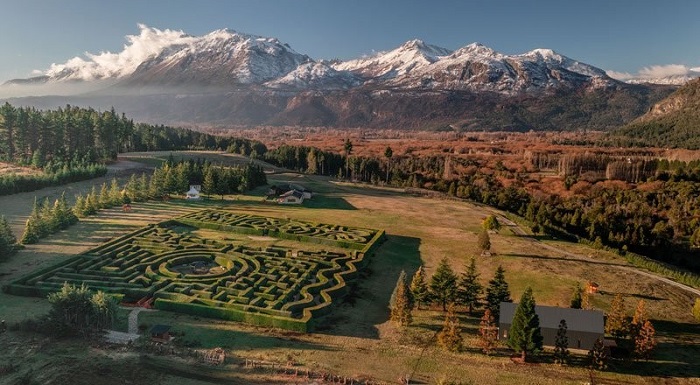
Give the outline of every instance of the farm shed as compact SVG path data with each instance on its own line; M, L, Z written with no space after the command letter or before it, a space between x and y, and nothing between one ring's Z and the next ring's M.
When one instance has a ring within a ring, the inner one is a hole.
M296 190L291 190L281 194L277 200L278 204L302 204L304 200L304 196L303 193Z
M563 318L567 324L567 335L569 344L569 348L590 350L597 339L603 339L604 335L604 312L596 310L587 310L535 305L535 311L539 318L540 325L544 346L554 346L559 324ZM518 305L517 303L511 303L501 302L500 307L499 332L499 340L506 340Z

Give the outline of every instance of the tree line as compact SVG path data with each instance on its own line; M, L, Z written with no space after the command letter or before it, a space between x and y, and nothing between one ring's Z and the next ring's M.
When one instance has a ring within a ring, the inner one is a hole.
M414 307L433 303L441 307L446 314L442 329L437 333L437 343L448 351L458 352L462 350L464 341L461 332L460 320L457 316L457 305L467 309L469 315L474 315L474 311L483 307L476 345L486 354L491 354L498 346L498 324L501 302L512 302L509 286L505 278L505 271L500 265L485 288L480 282L474 257L466 266L460 277L453 271L446 258L443 258L428 283L423 267L419 267L409 284L405 271L401 271L390 301L390 318L397 326L406 327L412 323ZM613 300L606 318L604 333L616 339L619 346L630 351L638 358L648 360L656 346L656 332L646 313L644 300L640 300L632 317L625 313L624 297L618 293ZM521 361L527 361L530 356L539 354L543 348L543 339L538 316L535 311L536 304L532 288L527 287L518 302L507 335L503 336L508 347L519 353ZM556 364L570 364L569 357L566 319L559 322L553 355ZM598 339L588 354L590 367L602 370L607 369L609 352L604 345L602 339ZM588 293L577 284L572 293L571 308L590 309Z
M384 183L397 187L410 187L431 189L454 197L476 201L525 217L537 225L536 230L564 236L569 233L598 244L635 252L697 272L700 270L700 188L697 184L700 179L700 162L684 162L661 160L643 165L655 168L654 175L647 178L647 171L635 173L635 169L618 166L612 171L656 182L643 189L629 189L611 185L595 185L583 194L565 198L555 195L544 196L531 194L526 188L528 181L525 174L505 167L500 162L493 170L485 168L479 160L444 155L418 156L411 154L396 156L388 146L383 157L352 156L352 146L346 144L342 154L301 146L282 146L266 153L264 159L273 164L302 172L339 177L375 184ZM570 186L577 182L575 178L570 181ZM503 180L509 180L508 186L504 185Z
M136 151L185 150L189 149L222 150L254 157L263 156L267 149L262 143L245 139L212 135L195 131L161 125L137 124L123 114L118 114L114 109L103 111L67 105L62 108L44 111L31 107L15 107L7 103L0 107L0 160L24 166L30 166L41 172L24 175L0 175L0 195L31 191L53 185L58 185L101 176L108 170L100 163L116 159L118 153Z

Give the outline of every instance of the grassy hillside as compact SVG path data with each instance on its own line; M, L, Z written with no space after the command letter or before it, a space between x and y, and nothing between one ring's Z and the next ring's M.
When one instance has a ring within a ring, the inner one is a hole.
M415 378L430 384L447 379L483 384L579 384L590 381L590 373L584 366L560 367L545 361L534 366L513 364L506 348L489 357L481 354L475 346L478 318L460 314L466 349L460 353L443 352L436 344L434 336L444 320L444 313L438 308L417 310L411 327L400 329L388 320L388 302L399 272L403 269L411 275L420 264L425 265L428 276L432 275L440 259L446 256L456 272L463 272L468 259L476 255L481 284L486 284L499 264L504 267L513 298L519 298L527 286L532 286L538 304L567 306L575 283L591 280L600 283L601 294L592 297L592 306L607 311L614 294L624 294L629 315L641 298L645 300L648 314L656 326L660 343L656 354L649 363L617 362L611 372L595 372L596 381L607 384L684 383L699 376L700 328L690 313L694 294L626 269L628 263L616 255L559 240L533 237L510 224L491 236L494 256L478 257L476 242L482 219L495 211L488 207L462 202L409 195L401 190L372 188L340 183L327 178L282 173L269 176L270 183L294 181L311 189L318 195L301 208L261 203L262 187L248 195L230 196L224 202L194 203L179 200L134 204L131 214L115 209L107 210L22 251L0 267L0 285L142 226L210 205L246 213L385 229L388 237L371 261L366 274L353 290L353 294L324 319L317 332L310 334L286 332L160 311L140 314L139 324L169 324L185 345L204 348L220 346L228 350L227 369L248 376L244 383L278 383L265 372L246 371L242 364L246 358L280 363L293 362L304 368L357 378L370 378L387 383L396 383L399 377L415 371ZM39 356L25 355L20 348L0 352L0 361L11 360L18 365L17 370L1 380L13 379L40 367L46 373L66 372L53 363L69 360L85 370L70 372L74 383L89 383L101 370L89 363L96 355L95 365L121 365L127 372L114 371L107 376L131 380L131 373L139 368L151 383L197 384L201 382L147 371L133 362L134 354L110 352L99 347L86 349L78 342L46 341ZM46 300L11 296L0 292L0 315L10 323L46 311L48 305ZM33 196L18 193L12 200L0 200L0 212L12 212L15 220L28 214ZM10 331L0 341L21 346L26 336ZM289 378L279 383L303 381ZM26 213L15 208L27 206ZM147 383L136 378L133 383Z

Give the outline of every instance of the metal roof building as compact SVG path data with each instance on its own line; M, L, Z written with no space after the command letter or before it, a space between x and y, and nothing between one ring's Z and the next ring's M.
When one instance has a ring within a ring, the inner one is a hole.
M540 325L544 346L554 346L559 324L562 319L566 321L567 325L567 335L569 344L569 348L591 350L597 338L603 339L604 335L604 312L596 310L587 310L535 305L535 311L539 318ZM500 307L499 330L499 340L504 340L508 338L508 332L511 326L514 315L518 305L517 303L501 302Z

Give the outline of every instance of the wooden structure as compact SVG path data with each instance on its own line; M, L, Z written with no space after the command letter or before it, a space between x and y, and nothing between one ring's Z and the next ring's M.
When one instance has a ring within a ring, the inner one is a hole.
M172 326L167 325L157 324L152 327L150 331L151 339L156 342L166 343L171 340L171 336L169 332Z
M214 365L219 365L225 362L225 351L221 348L218 347L204 352L202 357L205 362Z
M539 318L541 332L544 346L554 346L560 321L565 319L567 326L568 348L590 350L597 339L604 339L604 313L600 311L536 305L535 311ZM508 338L508 334L518 304L503 302L500 305L499 332L498 337L500 341Z
M302 204L305 200L303 193L296 190L291 190L284 193L277 198L277 202L280 204Z
M186 194L185 198L189 200L196 200L200 199L200 197L201 185L190 185L190 189L189 190Z

